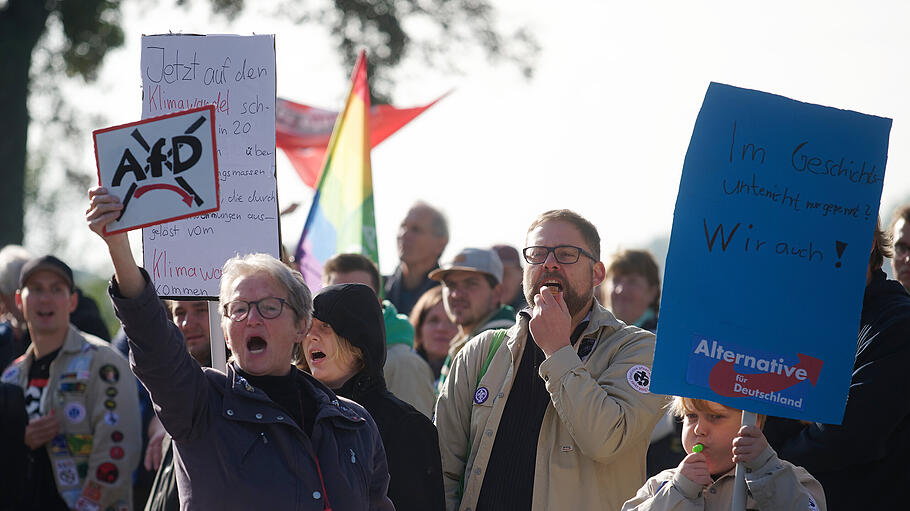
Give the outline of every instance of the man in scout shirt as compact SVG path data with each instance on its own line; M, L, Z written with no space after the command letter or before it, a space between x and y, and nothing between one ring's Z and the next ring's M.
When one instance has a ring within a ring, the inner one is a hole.
M464 511L584 509L617 510L645 482L645 455L653 428L661 416L664 397L649 393L650 371L656 339L650 332L621 323L595 300L593 290L603 279L606 271L600 259L600 237L592 223L568 209L545 212L532 222L526 237L523 289L531 309L520 311L517 323L503 335L498 331L488 331L470 340L453 360L450 375L441 392L436 409L447 509Z
M72 271L65 263L50 255L30 260L22 267L15 302L27 322L32 342L26 352L4 371L0 380L18 385L25 390L25 404L29 419L23 440L30 450L26 503L31 509L54 510L129 510L132 506L132 471L138 464L141 444L139 411L135 380L130 373L127 361L106 342L78 330L68 322L77 304Z

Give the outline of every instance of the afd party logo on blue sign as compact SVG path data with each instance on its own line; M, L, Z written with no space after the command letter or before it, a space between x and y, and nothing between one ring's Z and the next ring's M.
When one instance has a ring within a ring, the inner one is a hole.
M817 383L825 361L802 353L784 355L695 336L693 340L688 362L687 383L707 388L722 397L745 397L799 410L803 408L804 399Z
M108 128L94 132L100 184L120 198L123 208L120 216L108 229L108 233L120 232L214 211L218 209L217 155L214 132L214 108L209 106L129 124Z

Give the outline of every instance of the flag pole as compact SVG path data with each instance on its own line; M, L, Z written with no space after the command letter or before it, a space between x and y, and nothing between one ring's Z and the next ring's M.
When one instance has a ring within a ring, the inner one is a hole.
M741 462L736 464L735 473L735 479L733 496L732 511L746 511L747 489L745 478L745 468ZM757 425L757 415L756 413L743 410L742 413L741 425Z

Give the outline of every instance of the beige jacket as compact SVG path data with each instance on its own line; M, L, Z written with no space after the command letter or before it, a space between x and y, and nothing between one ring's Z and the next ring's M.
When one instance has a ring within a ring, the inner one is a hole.
M588 325L581 338L597 338L592 353L582 362L572 346L562 348L542 363L539 370L551 399L542 421L538 442L532 502L532 511L565 509L618 510L645 480L645 456L651 432L662 414L663 396L647 393L655 343L654 334L621 322L596 302ZM489 351L493 332L486 332L468 342L454 359L451 373L437 402L436 423L439 434L447 509L470 511L475 507L500 421L528 335L528 317L522 314L518 323L508 330L506 338L478 385L477 377ZM458 498L462 477L466 473L463 496ZM489 399L482 399L485 391Z
M451 365L457 354L470 340L486 331L496 329L507 329L514 325L516 320L514 310L509 306L500 306L484 318L474 327L470 333L458 333L450 342L450 346L447 357L444 362L441 368L436 392L441 393L445 387L446 381L451 370Z
M387 388L397 397L411 405L429 418L431 419L436 397L432 369L419 355L406 345L402 344L388 345L386 360L383 370Z
M753 463L747 464L745 478L748 491L746 509L764 511L826 511L826 503L822 486L806 470L779 459L773 449L768 447ZM626 502L622 511L729 511L732 504L736 472L732 469L706 488L685 477L675 468L664 471L649 479L633 498Z
M127 360L108 343L78 330L71 325L59 353L50 365L47 387L38 409L42 417L54 413L60 422L60 433L46 445L57 487L64 501L73 509L132 509L132 473L140 461L142 439L136 379L130 370ZM27 388L29 371L34 359L34 346L30 345L26 352L4 371L0 380Z

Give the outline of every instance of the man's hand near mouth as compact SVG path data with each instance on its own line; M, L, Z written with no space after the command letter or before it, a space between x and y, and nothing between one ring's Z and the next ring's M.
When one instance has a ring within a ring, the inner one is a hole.
M558 285L551 284L542 286L534 297L534 304L529 327L534 340L548 358L554 353L565 346L570 346L571 316L562 297L562 293Z

